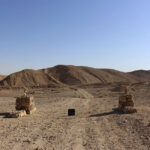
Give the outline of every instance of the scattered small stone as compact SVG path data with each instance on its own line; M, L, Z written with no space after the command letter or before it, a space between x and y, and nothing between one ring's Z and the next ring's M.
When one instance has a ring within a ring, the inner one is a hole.
M22 142L31 143L31 140L28 139Z
M38 148L38 147L34 150L44 150L42 148Z

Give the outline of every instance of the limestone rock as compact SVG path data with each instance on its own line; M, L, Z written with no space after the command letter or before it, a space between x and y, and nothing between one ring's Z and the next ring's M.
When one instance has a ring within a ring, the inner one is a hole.
M26 111L24 110L20 110L22 111L17 111L13 112L7 116L10 118L19 118L25 116L26 116Z
M128 106L127 106L123 108L122 111L124 113L136 113L137 111L134 107Z

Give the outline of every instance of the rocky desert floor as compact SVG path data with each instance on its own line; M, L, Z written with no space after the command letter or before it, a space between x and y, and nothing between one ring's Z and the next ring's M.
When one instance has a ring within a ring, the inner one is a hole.
M15 110L15 97L22 95L24 90L20 89L0 89L0 96L0 150L150 150L150 84L145 83L131 85L135 90L131 92L134 96L135 106L137 108L138 112L134 114L120 114L114 111L113 108L117 108L119 95L123 92L122 86L118 84L96 85L76 86L61 88L43 88L31 89L32 92L35 99L37 110L34 114L25 116L25 117L17 119L13 118L7 118L7 114ZM69 108L76 108L76 116L69 117L67 113Z

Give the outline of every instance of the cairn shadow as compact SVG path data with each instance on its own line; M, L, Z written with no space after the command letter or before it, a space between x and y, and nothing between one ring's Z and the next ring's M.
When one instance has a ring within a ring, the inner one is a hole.
M120 114L120 115L124 113L119 112L118 109L114 108L112 111L108 112L101 113L88 116L91 117L100 117L107 116L115 114Z
M6 112L4 113L0 113L0 117L1 116L4 118L9 118L10 113Z

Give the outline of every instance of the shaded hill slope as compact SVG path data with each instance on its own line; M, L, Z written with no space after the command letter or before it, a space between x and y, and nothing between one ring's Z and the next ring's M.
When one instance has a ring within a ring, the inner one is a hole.
M12 74L6 77L4 80L0 81L0 85L2 86L19 87L24 87L41 86L56 86L61 85L61 83L48 75L42 72L44 71L41 70L25 70L15 73Z
M83 84L103 83L122 82L138 82L138 79L135 78L134 75L125 73L110 69L99 69L87 67L67 66L63 65L59 65L52 68L44 69L43 71L63 83L68 85Z
M93 84L96 83L106 83L123 82L127 82L131 83L140 82L150 81L150 71L137 71L126 73L110 69L99 69L87 67L77 66L71 66L59 65L54 67L45 69L37 70L25 70L15 73L12 74L8 76L4 79L0 81L0 86L20 87L24 87L24 86L28 87L33 86L56 86L75 85Z
M133 75L136 79L137 77L139 81L140 80L142 82L150 81L150 71L142 70L137 70L135 71L127 73L131 75Z

